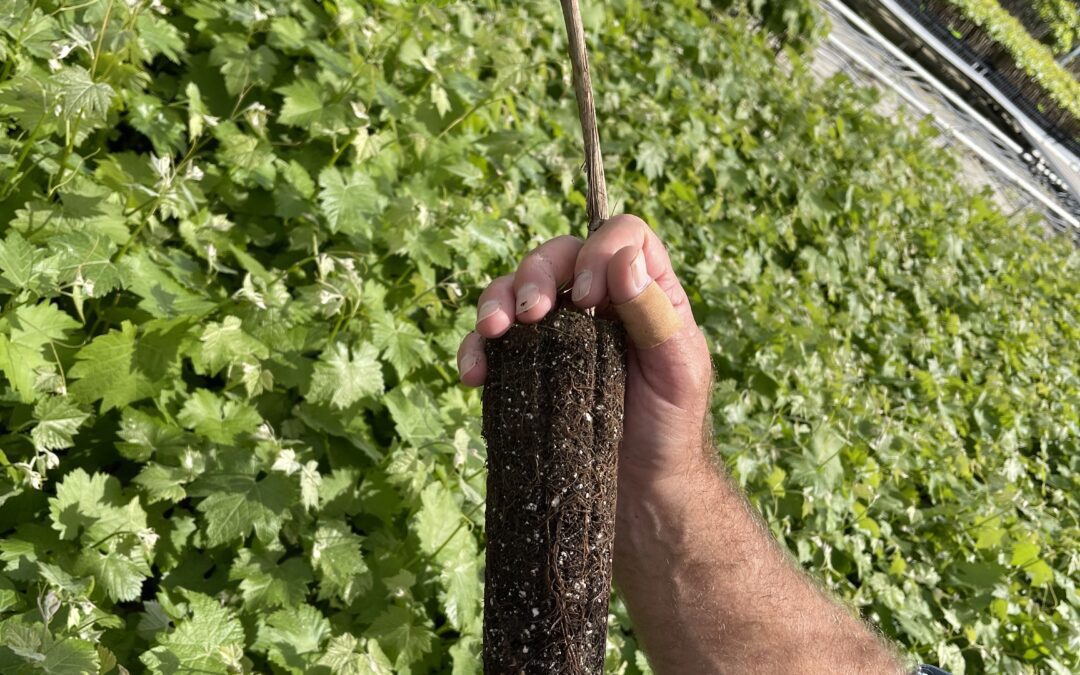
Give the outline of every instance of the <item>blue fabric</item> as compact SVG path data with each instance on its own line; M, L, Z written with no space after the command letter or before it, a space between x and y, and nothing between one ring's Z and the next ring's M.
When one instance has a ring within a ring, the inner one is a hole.
M950 674L934 666L922 665L911 675L948 675Z

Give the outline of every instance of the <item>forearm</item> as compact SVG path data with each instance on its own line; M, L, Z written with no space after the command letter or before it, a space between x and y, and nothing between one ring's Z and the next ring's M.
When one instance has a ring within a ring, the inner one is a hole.
M673 477L638 494L620 494L615 557L615 580L627 603L636 629L658 673L797 673L816 672L901 673L901 665L889 648L860 622L818 590L783 554L737 488L704 461L683 476Z

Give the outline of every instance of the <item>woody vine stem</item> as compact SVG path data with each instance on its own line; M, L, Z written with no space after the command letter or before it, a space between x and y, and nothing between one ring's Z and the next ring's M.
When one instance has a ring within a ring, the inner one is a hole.
M607 193L601 149L584 32L578 0L561 0L562 9L569 42L568 49L572 67L574 87L584 142L586 176L587 180L587 203L588 231L590 235L597 230L607 217Z

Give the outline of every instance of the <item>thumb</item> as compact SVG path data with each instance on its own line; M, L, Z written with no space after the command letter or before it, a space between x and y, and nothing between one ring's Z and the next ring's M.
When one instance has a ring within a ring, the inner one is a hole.
M639 349L650 349L666 342L682 328L683 321L675 309L666 292L649 276L644 251L638 247L629 246L616 251L608 266L607 282L609 299L624 326L633 345Z
M638 396L631 400L628 392L627 406L637 405L636 413L652 414L661 409L672 410L655 404L657 400L672 404L678 409L690 413L688 417L667 417L666 421L653 418L654 429L675 423L667 435L674 437L684 424L697 435L708 404L708 393L711 387L712 369L705 337L694 321L687 296L669 264L649 266L647 251L636 246L619 249L609 261L606 278L608 299L622 322L633 347L628 355L631 374L639 373L638 383L646 385L649 393L659 399ZM646 390L636 389L639 394Z

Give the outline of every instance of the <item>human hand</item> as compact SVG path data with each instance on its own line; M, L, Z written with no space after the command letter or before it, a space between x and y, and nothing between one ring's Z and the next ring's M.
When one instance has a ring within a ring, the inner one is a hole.
M573 278L572 302L581 309L596 308L599 313L635 299L654 281L672 305L679 325L675 333L661 344L647 348L633 344L634 335L630 335L623 435L619 460L619 495L632 494L672 483L677 487L683 478L706 465L705 425L712 374L707 344L694 319L686 294L675 274L662 242L640 217L621 215L610 218L587 242L571 236L553 238L527 254L515 273L495 279L480 296L476 329L464 338L457 355L462 382L473 387L483 385L488 374L483 342L503 335L514 322L537 323L556 306L557 290Z
M557 305L557 290L573 278L572 301L580 308L594 308L603 316L616 304L630 336L623 433L620 449L613 571L640 640L656 672L812 672L832 668L850 672L901 673L900 662L893 650L803 576L774 542L740 490L711 466L705 428L712 371L707 346L661 241L640 218L624 215L611 218L587 242L568 236L551 239L524 257L515 274L498 278L480 295L477 326L462 342L457 360L466 385L481 386L488 376L483 341L501 336L516 322L535 324ZM633 326L650 315L627 315L627 311L641 311L643 303L626 304L655 282L672 307L679 326L669 339L649 348L635 343Z

